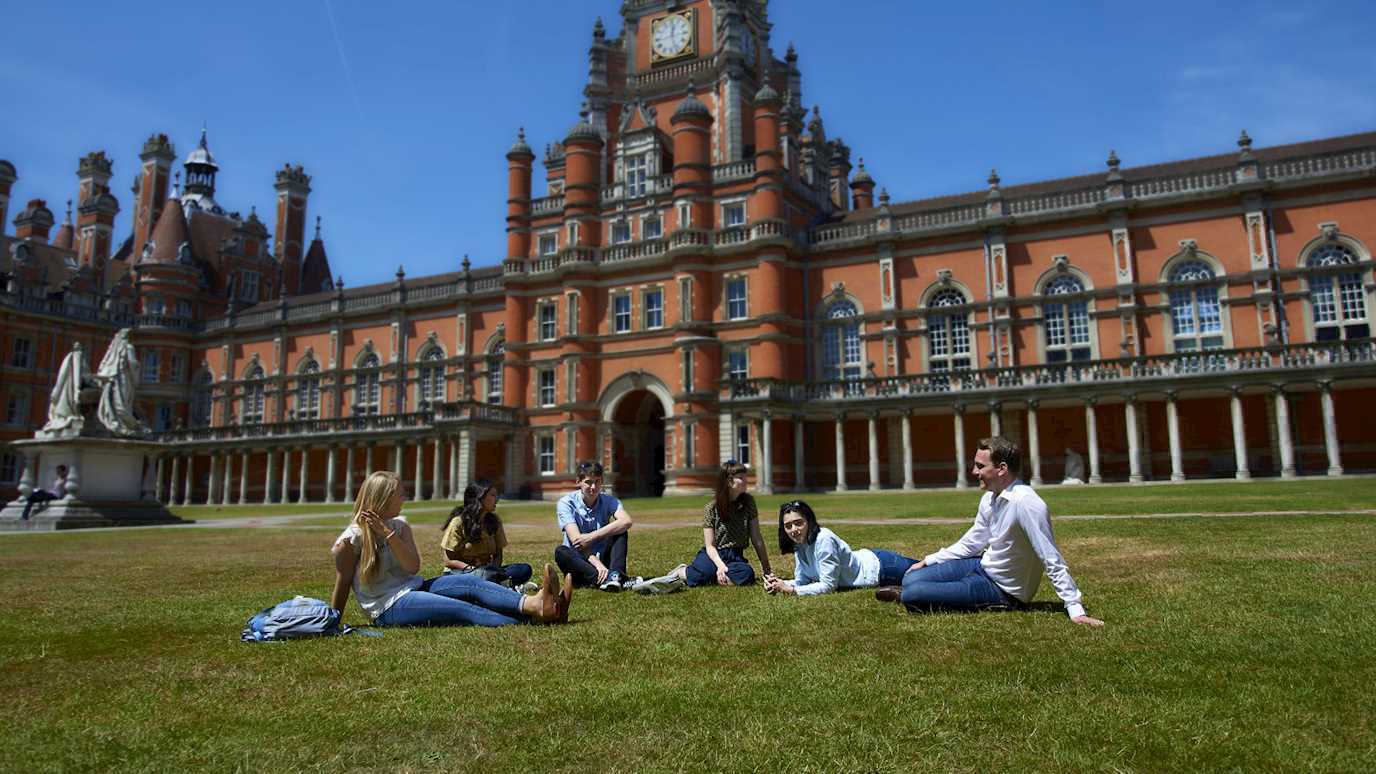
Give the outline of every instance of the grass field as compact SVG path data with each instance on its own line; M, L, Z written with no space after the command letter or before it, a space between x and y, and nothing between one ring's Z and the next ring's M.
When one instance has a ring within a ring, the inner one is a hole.
M1033 612L911 616L861 590L812 599L770 598L759 589L700 589L658 599L578 591L570 626L385 631L385 636L247 646L237 636L249 614L293 594L329 595L331 533L347 518L339 505L179 510L195 520L301 514L304 522L271 528L182 528L0 536L0 593L11 607L0 621L0 771L262 769L729 771L1249 770L1366 771L1376 762L1376 516L1354 511L1376 508L1376 480L1349 480L1045 489L1056 516L1307 511L1299 515L1058 520L1056 534L1089 607L1109 625L1094 631L1070 624L1044 581ZM924 553L956 539L960 524L870 523L909 518L971 518L978 493L811 495L820 517L851 544ZM631 532L632 571L649 575L689 559L700 543L700 500L627 501L642 528ZM551 504L502 502L512 541L508 559L543 562L554 543ZM438 526L445 504L419 502L412 511L427 575L438 568ZM760 498L767 541L773 535L776 497ZM775 557L776 570L788 575L792 561ZM352 601L347 620L364 620Z

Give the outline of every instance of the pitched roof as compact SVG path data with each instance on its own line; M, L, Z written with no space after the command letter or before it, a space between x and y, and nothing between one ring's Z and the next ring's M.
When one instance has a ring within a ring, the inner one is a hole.
M179 200L174 197L168 199L155 226L150 240L153 246L151 253L142 259L141 262L171 264L179 263L179 247L188 240L184 211Z
M330 266L322 240L317 238L312 241L303 263L300 289L303 294L321 292L332 289L332 274Z

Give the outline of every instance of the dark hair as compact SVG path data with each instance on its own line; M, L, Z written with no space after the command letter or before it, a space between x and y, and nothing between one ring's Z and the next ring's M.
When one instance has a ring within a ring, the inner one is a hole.
M723 462L720 466L716 484L714 501L719 519L724 521L729 518L735 506L735 502L730 493L732 477L748 472L748 468L733 459Z
M1001 435L981 439L976 447L980 450L986 450L990 452L990 460L994 465L1006 464L1009 472L1016 476L1021 473L1021 454L1019 446L1013 441Z
M787 513L795 513L802 514L808 525L804 543L810 545L814 543L820 530L814 511L807 503L801 500L794 500L780 505L778 532L779 549L782 554L794 553L795 543L788 536L784 528L784 518Z
M578 463L576 480L579 482L589 478L602 478L604 474L603 466L598 462L589 460L585 460Z
M466 543L472 543L480 539L482 532L495 535L500 524L500 519L494 512L483 513L482 501L488 492L494 489L495 485L489 480L480 478L469 484L464 490L463 504L454 508L442 527L442 531L447 530L451 522L456 518L461 518L461 533Z

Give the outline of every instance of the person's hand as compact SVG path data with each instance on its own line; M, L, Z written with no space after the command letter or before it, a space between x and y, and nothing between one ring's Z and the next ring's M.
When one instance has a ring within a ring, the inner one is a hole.
M385 542L387 534L391 531L383 518L375 512L371 510L362 510L359 515L359 519L363 524L374 536L376 540Z
M717 568L716 576L718 584L722 586L727 586L732 585L728 573L726 566L721 566Z
M1104 621L1085 615L1071 617L1072 622L1078 624L1094 628L1101 627L1105 625Z
M765 591L769 594L774 594L778 592L778 586L781 582L771 573L769 573L764 576L763 582Z
M905 574L910 573L923 568L927 566L925 559L910 566L905 572Z
M591 542L585 534L580 533L570 538L570 542L573 547L578 550L581 551L585 550Z

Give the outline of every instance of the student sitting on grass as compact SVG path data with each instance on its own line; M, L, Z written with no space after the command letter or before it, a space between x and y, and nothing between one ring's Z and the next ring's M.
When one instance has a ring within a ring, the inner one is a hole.
M899 584L906 571L918 561L885 549L862 549L854 551L830 529L820 527L812 509L805 501L795 500L782 505L779 512L778 542L781 554L793 553L795 560L794 580L782 580L772 575L765 576L765 589L768 593L805 596L829 593L840 590Z
M643 582L635 588L636 593L649 594L670 593L688 587L714 584L743 586L753 584L756 578L755 572L743 553L748 543L753 545L766 576L771 575L771 566L759 527L757 505L748 491L748 469L734 460L727 460L719 469L715 498L705 506L703 523L704 545L689 565L681 564L666 575Z
M496 486L486 479L478 479L465 488L462 505L453 509L442 529L441 546L444 557L444 574L474 574L478 577L515 588L527 583L532 577L532 566L523 563L502 565L503 553L508 543L503 524L495 511L499 497Z
M556 504L558 526L563 535L563 544L556 548L554 558L561 571L572 576L576 585L597 588L604 591L616 592L638 583L640 579L627 577L628 532L632 526L632 520L618 499L601 491L604 467L598 462L581 461L577 469L577 490L562 497Z
M531 622L566 623L573 588L566 577L561 588L553 567L544 565L544 589L531 597L468 574L444 575L426 580L417 574L422 562L408 521L399 515L404 496L400 479L389 470L372 473L361 485L350 524L339 536L331 549L337 573L330 604L343 615L351 588L365 614L378 626L436 626L459 625L500 626Z

